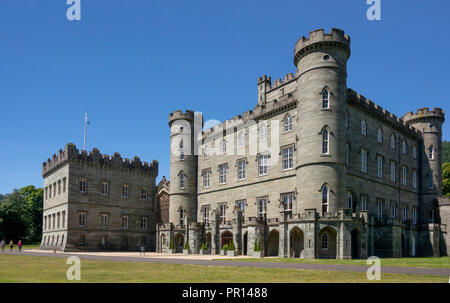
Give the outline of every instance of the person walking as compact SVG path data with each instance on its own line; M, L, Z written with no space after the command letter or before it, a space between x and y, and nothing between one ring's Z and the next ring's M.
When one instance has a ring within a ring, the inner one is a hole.
M2 252L4 252L6 243L5 240L2 240L0 243L2 250Z
M19 240L17 244L19 251L20 252L21 252L22 244L21 240Z
M14 244L12 240L11 240L9 244L10 249L11 253L13 250Z

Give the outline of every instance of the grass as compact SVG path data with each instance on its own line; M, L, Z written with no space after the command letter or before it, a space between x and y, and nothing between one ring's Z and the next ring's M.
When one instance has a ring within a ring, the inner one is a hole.
M433 257L422 258L416 257L418 258L381 258L381 266L415 267L422 268L450 268L450 257L439 257L435 258ZM226 260L239 261L247 261L270 262L279 263L277 262L290 263L304 263L327 264L350 265L367 265L365 260L347 260L325 259L304 259L282 258L268 258L254 259L248 258L250 259L228 259Z
M126 283L135 282L146 283L150 282L165 283L284 283L313 283L322 282L355 283L379 282L388 283L448 283L448 277L396 274L382 274L381 281L367 281L366 273L327 271L313 271L289 269L277 269L188 265L153 263L91 260L81 259L81 283ZM6 255L0 255L0 265L1 270L0 283L60 283L69 282L66 278L66 272L70 265L66 265L66 258L25 256L21 255Z

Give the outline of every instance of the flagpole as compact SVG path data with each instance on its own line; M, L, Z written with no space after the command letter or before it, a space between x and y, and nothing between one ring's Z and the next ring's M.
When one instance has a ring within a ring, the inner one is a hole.
M87 111L85 111L84 131L84 149L86 152L86 137L87 121Z

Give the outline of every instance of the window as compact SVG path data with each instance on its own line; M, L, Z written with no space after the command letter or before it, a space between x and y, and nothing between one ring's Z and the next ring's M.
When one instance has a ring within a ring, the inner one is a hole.
M412 151L413 155L413 158L416 159L417 159L417 150L416 146L414 146Z
M49 199L48 198L48 187L45 187L45 200Z
M121 227L124 229L128 229L128 216L122 216L121 219Z
M87 179L81 178L79 181L80 192L85 193L87 192ZM51 190L50 191L51 193Z
M225 224L226 220L226 211L227 205L224 203L223 203L219 205L220 222L220 224Z
M433 189L434 187L433 172L431 172L428 174L429 182L429 189Z
M322 133L322 154L328 154L329 152L329 137L328 130L326 129L324 129Z
M391 216L392 218L396 218L397 210L397 204L393 202L391 202Z
M402 144L402 154L405 155L407 154L407 144L406 139L403 139Z
M268 155L266 154L262 155L261 154L258 158L258 172L259 176L262 176L267 174L267 169Z
M122 197L127 198L129 197L129 186L127 185L122 185Z
M265 122L260 122L259 137L260 141L266 140L267 138L267 127Z
M285 119L284 124L284 131L287 132L292 131L292 118L289 114Z
M52 228L55 229L55 223L56 215L54 214L52 214Z
M377 156L377 164L378 178L383 178L383 157L381 156Z
M66 177L64 177L63 180L63 192L66 192Z
M227 180L227 164L221 164L223 165L219 165L219 184L226 184Z
M244 199L240 200L238 200L234 203L236 203L236 207L239 207L241 209L242 213L242 219L244 222L245 218L246 202L246 200Z
M53 183L53 188L54 192L53 190L53 196L56 197L56 183L57 182Z
M366 211L368 210L367 203L367 198L366 196L362 196L361 199L361 209L362 211Z
M391 170L391 180L392 182L396 182L396 163L393 161L391 161L391 166L390 164Z
M417 223L417 208L414 208L413 211L413 224L416 225Z
M141 190L141 199L146 200L148 199L148 189L145 187L144 186Z
M85 236L83 235L80 236L80 241L79 245L82 246L84 246L86 243Z
M353 209L353 198L350 192L347 192L346 199L346 205L347 209Z
M325 231L325 233L323 233L322 238L322 249L327 250L328 248L328 235Z
M379 200L377 203L378 215L378 219L382 219L383 217L383 201Z
M180 159L181 161L185 160L185 154L184 149L182 146L180 149Z
M203 172L203 186L204 188L208 188L210 185L210 173L211 173L210 169L208 169Z
M293 169L293 155L294 147L287 147L289 148L284 148L282 153L283 161L283 170Z
M365 120L361 120L361 134L362 136L366 136L367 134L367 126Z
M223 139L221 143L221 149L222 155L226 155L227 151L227 143L225 139Z
M205 206L202 208L202 212L203 222L204 226L209 226L209 206Z
M407 220L407 208L405 204L402 209L402 218L403 222L406 222Z
M204 158L210 158L211 154L211 150L210 152L211 148L209 143L204 145L203 146L203 150Z
M432 207L429 211L429 217L430 223L434 223L434 210Z
M382 144L383 142L383 132L381 128L379 127L378 126L377 133L377 139L378 143Z
M402 167L402 185L407 185L407 169L406 167Z
M329 107L329 94L328 89L324 89L322 93L322 108L324 109L328 109Z
M434 150L433 146L430 146L428 150L428 155L430 160L434 160Z
M349 167L349 162L350 152L350 148L349 144L346 144L346 166Z
M246 177L246 161L244 158L243 160L239 160L237 164L238 170L238 180L244 180Z
M363 149L361 151L361 170L363 173L367 173L368 169L367 156L367 150Z
M182 171L179 175L179 187L180 189L184 189L185 183L184 177L185 177L184 173Z
M324 186L322 190L322 211L323 213L327 213L328 211L328 199L329 201L328 187L326 186Z
M49 185L49 198L53 197L52 196L52 185Z
M108 195L109 193L109 183L107 182L102 182L102 192L101 190L102 195Z
M61 217L59 211L57 214L57 227L59 230L60 226L60 219Z
M396 141L395 136L393 133L391 136L391 141L390 145L391 149L395 149Z
M146 217L141 217L140 222L140 228L143 229L147 229L148 218Z
M184 212L183 208L181 208L179 209L180 215L180 226L184 226Z
M238 136L238 148L243 148L245 147L246 139L245 132L243 131L241 131Z
M61 180L58 180L58 195L62 194L61 193Z
M257 203L257 207L258 214L257 214L260 221L265 221L267 217L267 197L263 197L265 198L258 198Z
M104 214L102 214L101 217L101 227L105 228L108 227L108 215Z
M412 185L413 189L417 189L417 171L415 170L413 170L413 181Z
M79 226L85 227L86 225L86 220L87 216L86 213L79 213Z
M283 201L284 205L284 210L287 217L288 218L292 218L292 213L293 209L292 207L293 205L294 193L292 192L288 193L286 193L281 195L281 200Z

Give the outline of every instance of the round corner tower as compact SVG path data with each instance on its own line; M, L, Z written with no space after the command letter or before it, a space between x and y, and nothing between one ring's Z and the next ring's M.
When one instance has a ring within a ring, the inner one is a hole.
M445 120L445 112L440 108L434 108L430 111L427 107L419 109L416 113L411 112L404 115L403 118L406 124L412 126L422 133L422 144L419 155L421 162L421 191L426 208L428 208L427 204L432 202L438 196L442 195L442 126ZM433 177L431 181L430 175Z
M184 113L179 110L169 114L169 126L171 130L170 140L171 144L170 161L170 178L171 184L170 189L169 222L177 226L186 224L186 216L192 222L196 222L197 210L196 196L197 190L197 158L195 144L195 112L188 110ZM180 217L182 212L183 218Z
M311 31L308 38L301 37L295 45L294 62L297 68L298 134L297 162L296 171L300 211L307 209L315 209L320 213L328 212L333 213L340 208L345 208L346 184L346 132L345 119L347 107L347 69L347 62L350 56L350 37L341 30L332 28L330 33L324 33L323 29Z

